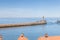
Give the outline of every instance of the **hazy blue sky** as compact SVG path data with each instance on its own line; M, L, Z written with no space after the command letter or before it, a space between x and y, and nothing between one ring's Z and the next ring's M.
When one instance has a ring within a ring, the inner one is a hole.
M0 17L40 17L44 16L49 17L59 17L60 15L60 0L0 0Z

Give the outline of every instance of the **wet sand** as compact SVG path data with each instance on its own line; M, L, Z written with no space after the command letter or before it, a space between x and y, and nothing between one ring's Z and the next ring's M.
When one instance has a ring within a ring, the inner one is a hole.
M60 36L49 36L48 38L42 37L38 38L38 40L60 40Z
M27 40L29 39L23 36L22 38L21 36L17 39L20 40Z

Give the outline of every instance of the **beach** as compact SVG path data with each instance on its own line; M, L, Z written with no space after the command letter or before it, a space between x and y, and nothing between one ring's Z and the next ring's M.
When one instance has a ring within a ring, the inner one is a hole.
M60 36L49 36L48 38L42 37L38 38L38 40L60 40Z

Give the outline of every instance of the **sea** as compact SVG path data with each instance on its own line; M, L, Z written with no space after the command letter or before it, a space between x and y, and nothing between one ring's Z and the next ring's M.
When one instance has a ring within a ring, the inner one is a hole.
M4 40L18 40L18 37L23 33L25 34L23 35L29 39L27 40L37 40L38 38L44 36L47 32L48 36L60 36L60 24L58 23L57 22L57 18L45 18L45 19L47 22L48 23L44 25L40 25L28 26L16 27L4 28L0 28L0 35L2 35L3 39ZM0 24L10 24L21 23L30 22L34 22L42 20L42 18L0 18ZM58 19L59 19L59 18L58 17Z

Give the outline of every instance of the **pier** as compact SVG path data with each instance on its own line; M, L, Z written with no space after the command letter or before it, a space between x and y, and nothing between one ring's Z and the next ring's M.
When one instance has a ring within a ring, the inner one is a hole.
M4 28L11 27L17 27L28 26L40 25L48 24L47 23L45 19L44 21L44 17L43 15L43 20L38 21L34 22L29 22L23 23L11 24L0 24L0 28Z
M26 22L28 23L24 23L12 24L0 24L0 28L12 27L17 27L28 26L38 25L42 25L47 23L35 22L28 22L30 23Z

